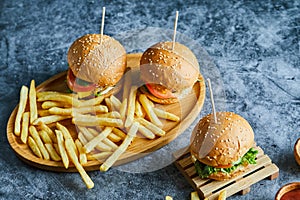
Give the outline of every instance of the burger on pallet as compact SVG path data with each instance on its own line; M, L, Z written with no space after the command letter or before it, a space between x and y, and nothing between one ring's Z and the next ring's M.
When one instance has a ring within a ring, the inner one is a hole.
M232 178L240 174L246 170L249 165L256 164L256 156L258 151L253 148L254 142L254 134L250 125L243 117L231 112L216 112L217 122L215 122L213 115L209 114L201 119L194 129L192 134L190 148L192 159L195 165L196 171L201 178L206 178L218 180L224 180Z

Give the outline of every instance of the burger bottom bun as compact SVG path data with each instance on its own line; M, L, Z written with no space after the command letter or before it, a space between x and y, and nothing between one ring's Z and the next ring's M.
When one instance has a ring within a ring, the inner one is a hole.
M145 90L145 86L143 86L139 88L140 92L144 94L151 100L154 102L161 104L166 104L164 105L169 104L177 103L179 102L178 98L172 98L162 99L157 97L153 95L146 89Z
M220 181L231 179L242 174L242 173L246 171L249 165L248 164L246 165L241 165L237 167L237 169L230 173L221 172L213 173L207 178L212 179Z

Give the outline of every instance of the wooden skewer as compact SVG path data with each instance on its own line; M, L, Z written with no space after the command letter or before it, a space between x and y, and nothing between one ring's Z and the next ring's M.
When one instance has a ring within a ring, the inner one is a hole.
M210 97L211 101L213 114L214 118L214 122L217 123L217 119L215 107L213 95L212 87L211 86L211 82L209 78L207 80L210 93Z
M176 10L176 15L174 25L174 29L173 38L172 42L173 40L172 47L172 52L174 50L175 46L176 34L177 26L178 16L179 12L177 11Z
M100 43L102 43L102 39L104 27L105 13L105 7L103 7L102 12L102 20L101 24L100 37Z

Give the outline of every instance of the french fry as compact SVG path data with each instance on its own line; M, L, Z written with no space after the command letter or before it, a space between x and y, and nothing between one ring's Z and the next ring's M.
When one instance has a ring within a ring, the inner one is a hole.
M155 107L154 102L149 100L148 102L150 106L154 108Z
M119 129L114 127L112 131L114 133L118 136L123 140L126 136L126 135L123 131Z
M98 143L100 144L103 143L102 147L104 145L106 145L110 147L110 151L112 151L117 148L118 148L118 146L108 138L109 136L110 135L114 133L110 132L108 136L107 135L107 138L103 138L102 142ZM99 133L98 131L102 132L104 130L100 129L99 131L99 127L97 130L90 128L88 128L88 131L95 137L96 137L100 134ZM100 148L95 147L98 149ZM93 137L92 139L94 139Z
M71 139L67 139L66 138L65 143L66 150L71 160L80 174L87 187L88 188L90 189L94 187L94 183L93 182L84 169L80 163L79 164L78 158L75 151L74 152L74 148L71 147L73 142L75 142Z
M23 114L25 111L26 106L28 97L28 87L22 85L20 93L20 97L18 109L15 120L14 132L16 136L20 136L21 130L21 121Z
M132 83L132 73L130 69L128 72L127 70L127 73L125 73L124 77L125 81L124 79L123 93L122 100L125 101L123 100L128 99L131 85Z
M191 194L191 200L200 200L199 196L198 195L197 191L193 191L195 192L191 192L190 196Z
M109 99L108 97L104 99L105 103L108 108L109 111L113 111L114 110L113 105L110 99L110 97Z
M153 109L155 114L159 117L162 118L173 121L177 122L180 121L180 118L176 115L172 113L165 111L161 109L157 108L154 107Z
M111 111L113 112L110 112L102 114L98 114L97 116L101 118L119 118L120 120L121 116L120 113L116 111Z
M154 139L155 138L155 134L151 131L141 124L140 123L138 130L139 132L147 138L150 139Z
M54 107L50 107L52 108L48 108L50 109L48 110L51 115L56 115L71 116L72 114L72 108L66 108Z
M63 103L65 102L51 101L44 101L41 106L43 109L48 109L54 107L68 107L71 105L67 105Z
M79 132L78 135L78 137L79 141L83 144L81 145L85 145L88 141L82 133L83 132Z
M134 118L135 105L137 89L137 86L132 86L130 90L128 102L127 113L127 117L125 121L125 127L127 128L131 126L133 122Z
M163 125L162 123L154 112L153 107L151 105L149 99L145 96L147 95L141 94L139 97L140 102L142 105L145 111L150 119L151 122L160 127Z
M66 93L54 91L41 91L36 94L37 98L42 98L42 97L51 95L52 96L57 95L61 95L68 96L72 97L74 95L71 93Z
M40 150L35 141L30 135L28 138L28 145L32 151L37 157L42 158L43 158L42 154L41 154Z
M165 200L172 200L174 199L170 196L167 196L166 195Z
M52 128L50 128L45 124L42 122L41 122L37 125L39 125L40 129L46 131L44 132L48 132L47 133L51 139L53 143L57 143L57 139L55 134L54 133L51 129Z
M29 112L25 112L23 113L22 122L21 136L21 140L25 145L27 142L28 132L29 120L30 116Z
M99 134L99 135L95 137L86 144L84 145L84 149L86 153L88 153L92 151L98 143L102 141L105 138L111 133L112 129L111 127L107 127L100 133Z
M55 115L50 115L48 116L40 117L36 119L33 123L33 125L37 125L42 122L42 123L47 124L49 124L60 121L67 119L72 117L71 116Z
M135 113L137 117L144 117L145 115L145 114L142 109L142 107L138 100L136 100L135 105Z
M56 124L56 128L62 132L64 139L64 140L68 139L72 139L72 141L74 140L73 139L69 131L66 127L61 124L57 122ZM75 154L78 154L78 151L76 146L74 142L73 142L69 142L71 143L73 148L75 149L73 150L77 153Z
M102 162L104 160L108 158L106 157L108 157L113 153L111 152L102 152L98 153L93 154L95 153L93 153L87 154L87 160L97 160Z
M49 93L44 92L41 92L37 93L37 100L38 102L49 101L57 101L66 103L63 105L73 106L78 107L80 105L80 101L75 97L71 95L65 94L67 93L53 92L47 92Z
M98 96L98 97L87 100L81 101L79 105L79 107L89 107L101 104L104 99L104 96Z
M122 140L122 138L112 132L106 137L113 142L118 142Z
M56 151L52 143L46 143L45 146L49 154L51 159L55 161L60 161L61 159L61 158Z
M32 124L34 120L38 118L37 106L36 97L35 81L33 80L31 80L31 82L29 92L29 100L30 116L30 123Z
M125 121L127 109L127 102L128 102L127 98L125 98L122 103L120 107L120 112L121 118L124 122Z
M87 140L88 141L92 140L93 138L99 134L98 131L97 131L94 129L81 126L78 126L79 129L83 134ZM93 130L95 131L92 131Z
M163 130L162 129L151 122L150 122L143 118L136 118L136 122L137 121L141 124L143 125L150 130L156 135L160 136L164 136L165 135L165 131Z
M79 161L81 165L85 165L87 162L87 157L85 152L84 151L82 144L79 139L76 139L75 142L75 144L79 152Z
M48 110L44 110L40 109L38 111L38 115L39 117L43 117L51 115Z
M116 150L118 147L118 145L117 145L112 141L108 138L104 138L102 142L108 146L111 147L112 151Z
M85 145L89 142L88 141L92 140L95 136L91 132L92 129L88 129L85 127L78 127L80 131L79 135L78 136L78 137L84 146ZM104 142L99 142L96 146L95 148L98 150L103 151L111 151L113 150L112 147L108 146L109 145L102 143ZM98 136L98 133L97 134Z
M34 126L30 126L29 129L30 134L36 143L42 155L45 160L50 160L50 158L49 154L44 145L39 135L39 134Z
M222 190L219 194L218 200L226 200L226 196L227 194L226 190Z
M59 130L55 130L55 131L57 138L57 142L60 156L61 156L62 161L65 168L68 169L69 165L69 160L66 150L64 141L62 132Z
M118 127L122 127L123 125L123 121L120 119L105 118L101 118L96 116L84 115L84 117L80 117L80 118L77 116L72 119L72 122L77 125L80 126L103 126Z
M72 115L76 115L78 113L82 114L91 113L107 113L108 111L108 107L104 105L97 105L95 106L91 106L83 107L73 108L73 110L74 114Z
M46 131L45 130L41 130L37 132L39 133L39 135L43 142L45 144L49 143L52 144L52 141L50 137Z
M133 140L136 135L137 131L138 131L139 123L137 122L133 122L132 126L129 129L128 133L126 137L122 143L117 150L113 152L113 154L109 157L108 158L100 167L100 171L107 171L117 160L126 150Z
M113 95L111 95L110 98L110 100L113 106L113 108L116 108L114 109L119 111L121 106L121 104L120 100Z

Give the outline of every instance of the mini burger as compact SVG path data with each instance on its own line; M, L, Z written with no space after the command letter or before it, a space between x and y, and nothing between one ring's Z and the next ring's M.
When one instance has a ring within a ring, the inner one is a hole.
M106 95L113 94L117 88L115 87L122 77L126 68L126 52L123 46L116 40L106 35L94 34L87 34L77 39L69 48L67 58L69 66L69 69L67 73L67 85L72 91L78 93L79 97L83 98L92 95Z
M140 66L141 80L145 83L143 87L140 87L141 92L147 95L152 101L163 104L169 104L178 102L182 98L191 92L193 86L198 79L199 75L199 65L197 59L191 50L187 47L181 44L176 42L174 50L172 50L172 42L161 42L152 46L145 51L142 56L140 62Z
M255 159L258 151L252 148L254 144L254 134L252 128L246 120L237 114L230 112L216 112L217 120L216 124L212 114L207 115L201 119L194 129L192 134L191 141L190 150L193 162L194 162L196 171L201 178L206 178L218 180L225 180L236 176L245 171L248 166L256 163Z

